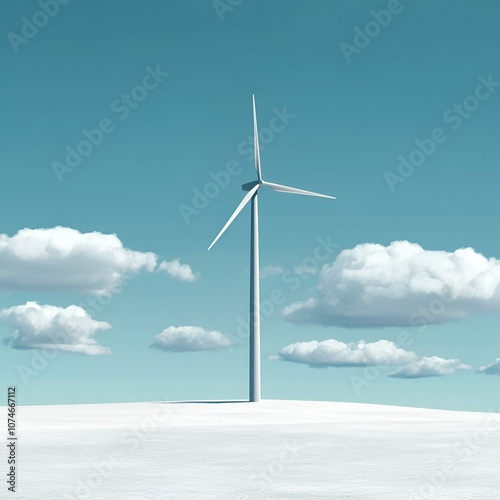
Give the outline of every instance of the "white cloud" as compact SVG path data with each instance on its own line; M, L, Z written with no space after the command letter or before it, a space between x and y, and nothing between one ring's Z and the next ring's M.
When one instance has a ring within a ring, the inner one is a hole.
M260 277L263 278L274 276L284 273L284 269L278 266L271 265L267 265L260 269Z
M90 355L110 354L111 350L98 344L93 336L102 331L108 330L112 326L107 323L93 320L85 310L75 305L65 308L48 305L40 305L36 302L28 302L24 305L16 306L0 311L0 317L15 328L13 335L4 342L15 349L48 349Z
M444 359L436 356L428 357L418 357L414 352L406 351L389 340L381 340L371 343L360 341L347 344L333 339L322 341L298 342L287 346L280 350L279 356L269 356L270 360L280 359L293 362L307 364L311 367L317 368L324 367L364 367L374 365L396 365L400 366L390 376L396 378L419 378L452 374L459 370L471 370L470 366L463 364L459 359ZM500 357L496 363L495 369L500 375Z
M471 366L463 364L459 359L444 359L436 356L430 357L423 357L409 364L402 366L389 376L396 378L417 378L439 376L452 374L459 370L470 370Z
M369 343L362 341L347 344L333 339L319 342L315 340L306 342L298 342L284 347L279 354L281 359L294 362L307 364L312 367L324 367L328 366L343 367L362 367L372 365L398 365L416 360L416 354L398 347L392 342L385 340Z
M459 319L478 313L500 311L500 261L494 258L488 259L471 248L463 248L452 252L423 250L419 245L405 241L396 241L385 247L378 244L361 244L352 249L342 251L331 265L325 265L320 272L316 296L303 302L293 304L283 309L282 314L287 321L298 323L333 325L348 327L416 326L442 323Z
M0 290L70 291L108 296L119 290L126 275L136 274L144 270L151 272L155 269L157 262L157 255L151 252L141 252L125 248L119 238L114 234L103 234L99 232L81 233L74 229L59 226L54 228L44 229L23 229L11 237L5 234L0 234ZM181 265L177 260L172 263L161 263L162 268L169 267L171 275L179 279L191 280L192 273L189 266Z
M193 282L199 278L193 272L190 266L186 264L181 264L179 259L176 259L172 261L164 261L159 264L158 269L165 272L175 279L187 282Z
M207 331L201 327L189 326L184 326L178 327L170 326L161 333L154 337L154 342L151 347L161 350L175 352L198 351L215 351L229 346L231 343L230 339L225 336L221 333L217 331Z
M298 266L293 266L293 272L296 274L317 274L318 272L317 268L316 268L312 266L296 265Z
M479 368L478 372L483 373L489 375L499 375L500 377L500 358L495 358L497 359L488 365L484 366L483 366Z

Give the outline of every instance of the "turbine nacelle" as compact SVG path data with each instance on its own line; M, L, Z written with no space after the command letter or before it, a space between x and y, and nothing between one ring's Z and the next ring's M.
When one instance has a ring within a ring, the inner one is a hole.
M256 181L249 182L247 183L242 185L242 190L245 191L250 191L257 185L262 185L263 181L258 181L258 180Z

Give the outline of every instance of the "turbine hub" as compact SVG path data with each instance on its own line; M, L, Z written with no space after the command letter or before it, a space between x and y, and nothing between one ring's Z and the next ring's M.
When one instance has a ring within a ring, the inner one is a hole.
M258 181L253 181L242 185L242 190L245 191L250 191L255 186L263 183Z

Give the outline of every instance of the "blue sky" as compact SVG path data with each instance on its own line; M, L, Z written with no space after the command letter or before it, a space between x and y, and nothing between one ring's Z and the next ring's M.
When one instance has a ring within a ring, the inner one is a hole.
M4 310L31 302L65 308L74 305L86 308L93 319L113 326L97 335L99 345L111 348L111 354L93 356L60 351L23 383L18 366L31 368L36 350L0 346L3 381L18 384L20 404L39 404L200 399L244 399L247 395L248 346L246 340L215 352L170 352L150 348L154 337L169 327L194 326L235 338L240 319L248 315L249 209L242 213L209 254L206 249L243 196L240 185L255 178L252 155L246 152L252 139L251 94L255 94L260 129L269 128L275 116L287 116L278 131L261 137L262 173L267 180L337 196L337 201L286 195L263 189L260 195L261 266L278 266L285 272L261 280L262 300L278 289L285 299L262 323L263 398L318 399L485 411L498 408L498 376L474 372L500 358L496 301L477 299L464 319L430 325L423 331L408 325L349 328L332 324L286 322L280 309L315 296L320 274L306 274L296 287L286 278L313 253L320 237L338 244L324 264L331 265L340 252L369 242L387 247L394 241L409 241L428 251L454 252L467 246L488 258L500 258L497 230L500 87L498 60L500 6L491 0L477 6L467 1L415 2L247 1L218 13L212 1L91 1L60 4L57 13L21 42L24 19L45 22L37 1L9 2L2 8L0 53L5 66L0 80L2 181L0 185L1 233L13 237L19 230L64 227L88 233L116 234L126 249L157 254L158 262L179 259L199 278L191 282L170 277L166 272L142 270L99 311L90 311L88 289L52 286L48 283L12 286L1 282L0 308ZM367 378L363 367L311 368L308 364L268 359L289 344L332 339L343 342L396 341L402 331L408 331L413 342L406 348L420 356L456 359L472 368L447 375L407 379L389 377L396 367L380 367L380 374L356 392L352 376ZM52 164L65 161L67 147L74 148L104 120L109 131L76 168L57 177ZM193 204L194 190L203 191L212 180L210 174L226 170L229 162L235 168L228 184L187 222L180 207ZM418 141L426 141L438 128L445 137L413 172L398 173L399 157L409 158ZM154 70L166 73L152 90L138 91L127 115L117 104ZM390 8L398 12L380 27L372 13ZM6 321L0 322L0 337L11 338L14 327ZM27 265L18 269L31 277L41 270ZM4 275L12 263L0 259ZM348 58L343 43L356 48ZM480 84L482 100L472 98ZM374 37L358 36L367 29Z

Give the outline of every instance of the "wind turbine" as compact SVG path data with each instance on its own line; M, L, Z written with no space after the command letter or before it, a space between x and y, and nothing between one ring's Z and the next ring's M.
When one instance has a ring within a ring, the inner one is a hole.
M250 255L250 359L250 375L249 398L250 402L260 402L261 391L260 372L260 299L259 276L259 243L258 220L258 189L262 186L267 186L278 192L306 195L334 199L335 197L320 194L269 182L262 180L260 158L255 99L253 94L254 141L255 166L258 179L242 185L242 189L248 192L208 249L209 251L245 206L251 199L251 232Z

